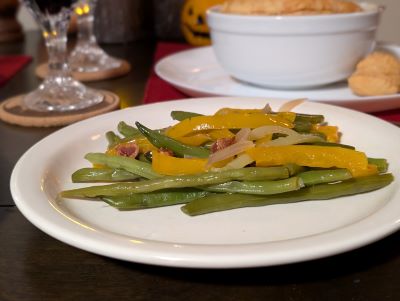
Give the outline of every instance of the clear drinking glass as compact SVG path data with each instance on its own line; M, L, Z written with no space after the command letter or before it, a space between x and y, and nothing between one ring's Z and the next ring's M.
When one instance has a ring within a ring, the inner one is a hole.
M121 61L110 56L102 49L98 45L93 29L94 19L94 13L98 0L79 0L75 8L75 12L77 16L78 34L78 38L77 43L69 58L69 63L73 71L82 72L94 72L116 68L120 67Z
M74 0L21 0L41 27L49 56L48 65L49 70L48 74L40 86L35 90L24 97L24 101L27 107L33 110L40 111L68 111L82 109L100 103L103 99L103 95L94 90L88 88L81 83L72 78L67 61L67 30Z

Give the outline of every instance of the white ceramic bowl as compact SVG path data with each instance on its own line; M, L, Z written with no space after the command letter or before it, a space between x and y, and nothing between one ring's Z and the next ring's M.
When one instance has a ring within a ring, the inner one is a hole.
M379 22L380 15L383 9L375 4L361 3L363 11L355 13L323 15L291 16L278 16L244 15L221 13L218 6L208 10L207 19L210 30L213 48L218 61L225 70L235 78L248 83L275 88L307 88L332 83L346 79L353 71L358 61L375 48L375 35Z

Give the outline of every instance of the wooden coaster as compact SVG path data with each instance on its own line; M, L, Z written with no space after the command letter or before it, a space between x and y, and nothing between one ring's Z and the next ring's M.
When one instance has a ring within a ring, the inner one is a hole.
M104 100L100 103L91 107L75 111L63 112L42 112L30 110L24 105L23 100L24 95L19 95L6 100L0 104L0 119L8 123L29 127L44 127L61 126L73 123L90 117L108 112L119 108L120 101L118 96L112 92L100 90L99 92L104 95Z
M97 72L72 72L72 76L77 80L82 82L86 82L97 81L108 79L119 77L125 75L130 72L131 68L130 63L124 60L120 60L121 64L119 67ZM47 63L39 65L36 69L36 74L39 78L43 79L47 76L48 70Z

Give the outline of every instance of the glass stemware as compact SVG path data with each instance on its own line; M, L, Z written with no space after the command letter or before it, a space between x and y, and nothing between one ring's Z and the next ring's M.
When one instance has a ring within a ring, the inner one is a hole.
M35 90L24 97L25 105L30 109L38 111L58 111L58 112L82 109L100 103L103 99L103 95L85 86L72 78L67 61L67 30L74 0L21 0L41 27L49 57L48 64L49 73L40 86Z
M110 56L102 49L99 46L93 31L94 17L94 13L98 0L79 0L75 8L75 12L77 16L78 34L78 40L76 46L72 52L69 59L69 63L73 71L82 72L94 72L121 67L121 61Z

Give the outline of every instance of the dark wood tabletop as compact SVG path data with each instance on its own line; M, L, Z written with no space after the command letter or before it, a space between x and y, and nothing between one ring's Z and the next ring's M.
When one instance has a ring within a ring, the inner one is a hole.
M89 253L65 244L49 236L38 229L22 216L12 199L9 189L10 176L14 165L22 154L32 145L59 128L25 128L0 122L0 300L72 300L240 300L325 300L350 300L354 301L373 300L400 300L400 232L396 233L368 246L342 254L322 259L289 265L243 269L227 269L217 270L168 268L121 261ZM144 87L150 71L155 42L150 40L142 40L125 44L113 45L104 45L105 50L114 56L124 58L132 64L132 72L125 77L88 84L93 87L113 91L123 98L125 106L141 104ZM45 60L45 51L39 33L27 33L24 41L0 45L0 54L27 54L33 56L33 62L0 89L0 101L14 95L24 93L36 88L40 81L33 75L36 65Z

